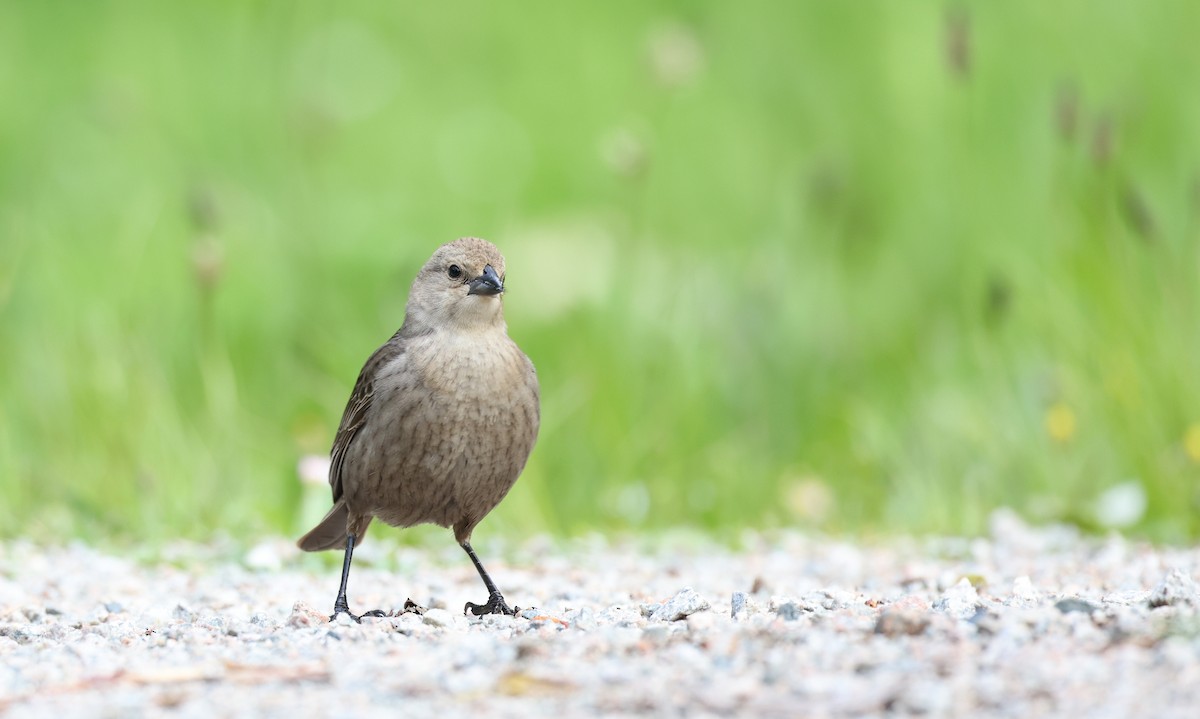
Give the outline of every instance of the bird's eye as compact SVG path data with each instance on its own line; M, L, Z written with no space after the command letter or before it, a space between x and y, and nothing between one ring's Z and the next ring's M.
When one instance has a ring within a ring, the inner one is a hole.
M450 265L447 271L448 275L452 279L459 279L462 275L462 269L457 265Z

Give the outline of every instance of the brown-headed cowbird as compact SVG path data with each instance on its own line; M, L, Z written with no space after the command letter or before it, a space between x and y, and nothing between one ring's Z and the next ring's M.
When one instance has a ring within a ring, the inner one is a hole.
M345 547L344 563L333 615L349 611L346 588L355 542L360 542L373 517L398 528L427 523L453 528L457 540L470 557L490 594L485 605L467 603L464 612L513 614L470 545L472 530L505 496L521 472L534 445L539 426L539 388L533 364L508 336L502 310L506 261L495 246L480 238L463 238L441 246L419 272L412 285L402 328L367 360L354 387L333 443L329 476L335 505L320 523L297 542L301 550L315 551Z

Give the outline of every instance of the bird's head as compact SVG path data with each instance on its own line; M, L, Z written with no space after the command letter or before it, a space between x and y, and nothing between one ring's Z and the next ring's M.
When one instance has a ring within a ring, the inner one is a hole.
M504 291L505 261L498 249L490 242L477 238L462 238L441 246L419 272L411 288L407 309L408 318L434 328L478 329L499 326L503 327L502 303L501 299Z

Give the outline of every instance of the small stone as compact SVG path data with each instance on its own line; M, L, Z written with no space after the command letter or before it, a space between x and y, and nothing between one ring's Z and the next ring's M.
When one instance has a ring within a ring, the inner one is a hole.
M291 613L286 622L289 627L297 628L322 625L329 622L328 616L315 610L304 602L298 601L294 603Z
M576 628L585 631L594 631L598 626L597 620L594 611L589 607L583 607L577 613L571 621L571 625Z
M425 632L431 631L423 622L423 616L412 613L402 613L398 615L390 618L391 626L397 633L408 636Z
M228 628L228 623L225 617L218 615L211 615L198 620L197 624L208 629L213 630L218 633L225 632Z
M423 616L423 622L428 625L442 628L447 627L453 624L453 616L448 610L435 608L427 610Z
M875 632L890 637L894 637L904 635L913 636L923 633L930 624L931 620L928 603L915 596L906 596L884 609L880 614L875 626Z
M943 594L933 605L933 609L962 620L969 620L975 615L980 603L979 597L975 588L965 576L951 587L946 590Z
M1064 614L1077 612L1090 614L1100 609L1099 606L1078 597L1069 597L1060 600L1055 603L1055 608Z
M786 621L794 621L800 618L802 611L798 605L794 602L789 601L779 605L776 609L776 615Z
M1014 579L1012 587L1013 598L1017 601L1023 604L1036 604L1040 599L1040 593L1034 588L1030 579L1027 575L1022 575Z
M1159 583L1151 593L1148 599L1149 606L1153 608L1165 606L1187 605L1196 606L1200 605L1200 594L1195 583L1191 577L1176 567L1170 571Z
M106 602L104 605L105 609L110 613L115 614L124 612L124 607L118 602L112 601L114 602Z
M639 611L630 607L615 606L605 609L598 613L597 620L599 624L624 627L639 626L645 621Z
M649 618L653 621L674 621L685 618L690 615L700 611L707 610L710 606L709 602L701 596L690 587L685 587L678 592L670 599L654 609Z
M731 618L736 619L743 619L747 612L747 605L748 595L744 592L737 591L732 593L731 604Z
M642 633L643 639L652 644L662 644L668 639L672 631L671 625L665 624L653 624L644 628Z
M7 626L0 626L0 637L6 637L19 644L27 644L31 642L36 638L36 634L30 632L16 625L9 625Z
M500 629L511 628L516 620L514 616L501 613L495 613L482 616L477 619L478 623L489 629Z

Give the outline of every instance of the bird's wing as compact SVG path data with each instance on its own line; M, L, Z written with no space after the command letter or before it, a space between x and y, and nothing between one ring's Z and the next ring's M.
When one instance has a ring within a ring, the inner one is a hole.
M342 471L347 452L359 430L367 422L367 415L374 396L374 382L381 368L406 351L398 332L393 338L375 351L363 366L347 404L332 446L329 479L335 504L340 499L343 493Z

